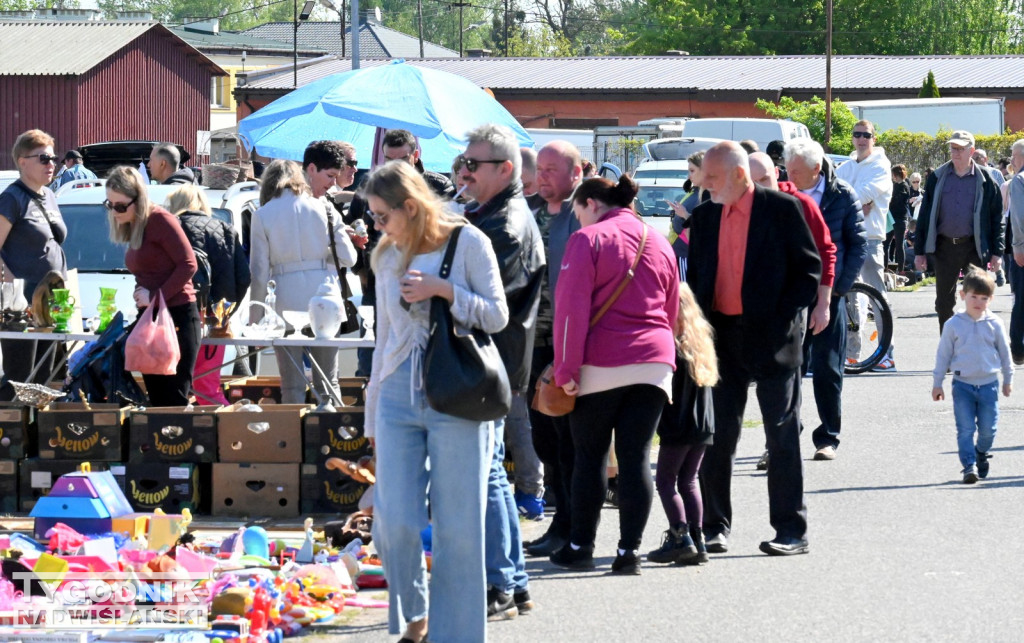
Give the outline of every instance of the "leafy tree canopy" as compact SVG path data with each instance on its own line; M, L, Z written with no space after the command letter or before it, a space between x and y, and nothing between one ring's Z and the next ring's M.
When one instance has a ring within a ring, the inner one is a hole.
M809 101L797 101L790 97L782 97L778 104L758 98L756 106L772 118L787 119L807 125L813 139L824 144L825 136L825 100L815 96ZM849 154L852 150L852 132L856 118L852 111L841 100L835 99L831 105L831 128L828 149L837 154Z

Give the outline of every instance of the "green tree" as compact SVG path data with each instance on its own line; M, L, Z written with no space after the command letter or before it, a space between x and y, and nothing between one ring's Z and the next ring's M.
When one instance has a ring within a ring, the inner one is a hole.
M923 82L922 87L919 93L919 98L938 98L941 96L935 80L934 74L930 69L927 75Z
M807 126L813 138L824 144L825 124L825 101L816 96L809 101L797 101L790 97L782 97L778 104L758 98L756 106L772 118L786 119L801 123ZM847 154L852 151L852 133L854 124L857 120L854 114L841 100L835 99L831 105L831 125L829 147L834 153Z

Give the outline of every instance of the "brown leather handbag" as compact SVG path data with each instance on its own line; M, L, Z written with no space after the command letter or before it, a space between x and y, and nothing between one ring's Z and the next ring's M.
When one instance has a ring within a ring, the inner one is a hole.
M554 362L545 367L537 381L535 392L531 405L533 409L551 417L560 417L568 414L574 409L576 397L566 394L563 388L555 384L554 377ZM621 294L633 277L646 243L648 225L644 224L642 234L638 250L631 267L610 297L594 315L591 319L589 326L594 327Z

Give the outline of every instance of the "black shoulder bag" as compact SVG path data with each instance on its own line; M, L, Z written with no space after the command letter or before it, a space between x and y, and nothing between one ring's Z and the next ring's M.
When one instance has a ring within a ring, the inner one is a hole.
M511 407L511 391L504 364L490 335L482 330L473 328L465 332L456 329L447 300L440 297L432 297L430 312L430 335L424 357L423 372L426 397L431 408L442 413L474 421L489 421L506 417ZM461 226L453 230L443 259L440 275L445 280L449 276Z
M336 240L333 221L333 206L326 208L328 225L329 245L338 276L346 315L346 320L341 324L338 335L345 335L359 330L360 324L356 307L351 301L352 293L347 280L347 269L341 267L338 257Z

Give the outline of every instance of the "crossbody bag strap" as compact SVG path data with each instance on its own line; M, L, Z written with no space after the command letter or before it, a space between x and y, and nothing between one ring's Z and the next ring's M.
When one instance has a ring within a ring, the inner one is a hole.
M634 261L624 277L610 297L599 310L595 313L590 322L590 327L594 327L615 302L635 275L635 271L638 266L640 259L646 243L648 228L647 224L643 224L642 235Z
M443 279L447 279L450 273L459 236L463 226L457 226L452 231L450 236L445 254L443 258L439 275Z
M329 240L329 245L340 283L342 297L347 300L351 298L352 294L346 276L348 271L341 267L337 252L337 246L333 221L333 205L325 208L327 216Z

